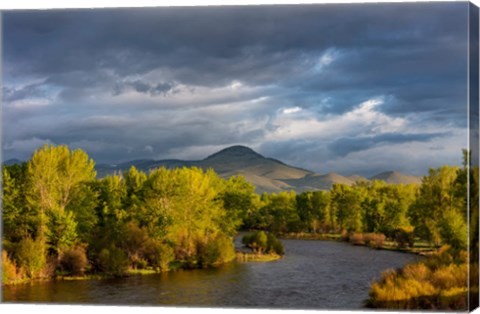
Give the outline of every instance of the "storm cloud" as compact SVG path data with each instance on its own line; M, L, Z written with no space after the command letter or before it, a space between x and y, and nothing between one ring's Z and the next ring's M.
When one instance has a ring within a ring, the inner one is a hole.
M28 11L3 11L3 158L28 159L33 151L44 143L63 144L84 149L99 163L113 163L140 158L170 158L199 159L229 145L240 144L249 146L263 154L297 166L324 173L329 171L370 175L380 171L393 169L415 174L426 174L428 167L461 163L461 149L467 147L467 3L391 3L387 4L339 4L118 9Z

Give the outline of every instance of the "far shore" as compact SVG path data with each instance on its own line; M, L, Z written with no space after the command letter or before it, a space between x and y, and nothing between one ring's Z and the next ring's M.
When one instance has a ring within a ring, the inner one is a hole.
M357 246L365 246L373 249L384 250L406 253L419 255L424 256L430 255L437 251L437 248L429 244L424 242L418 241L414 243L413 247L399 247L395 242L390 240L386 240L381 246L375 247L370 246L364 243L355 243L355 244L343 239L341 233L309 233L302 232L298 233L283 233L279 235L280 239L312 240L319 241L334 241L350 243Z

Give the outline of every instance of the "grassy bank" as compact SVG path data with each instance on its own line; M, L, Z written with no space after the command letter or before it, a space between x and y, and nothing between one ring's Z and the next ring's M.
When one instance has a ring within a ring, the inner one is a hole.
M453 249L448 246L444 246L438 252L419 262L406 265L403 269L385 271L379 281L373 283L370 289L369 298L366 303L367 306L372 308L395 309L422 309L445 310L466 310L468 305L468 256L466 252ZM478 276L478 274L472 274Z
M354 245L361 246L366 246L374 249L378 249L423 255L429 255L435 253L438 248L427 242L417 239L408 244L401 241L397 241L387 238L383 235L378 233L351 233L347 234L335 233L311 233L301 232L299 233L285 233L280 236L283 239L313 240L334 241L339 241L348 242Z
M240 262L268 262L278 260L282 258L282 256L278 254L274 253L264 253L266 254L260 253L253 253L237 252L236 255L236 260Z

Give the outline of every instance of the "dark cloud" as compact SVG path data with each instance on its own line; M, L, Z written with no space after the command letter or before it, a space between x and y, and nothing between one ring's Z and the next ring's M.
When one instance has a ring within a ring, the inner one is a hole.
M337 139L328 145L329 150L336 156L341 156L343 157L353 152L365 150L381 145L395 144L411 142L427 142L434 138L443 137L449 135L444 133L424 134L407 134L389 133L385 133L377 136L361 137L350 137Z
M205 7L27 11L3 11L4 148L6 157L19 157L40 142L67 143L90 150L93 157L105 162L147 157L158 158L197 147L218 147L238 143L254 146L266 155L307 167L317 167L317 161L362 152L380 146L397 145L414 142L435 148L440 137L459 136L457 131L466 127L467 3L391 3L387 4L345 4ZM406 127L397 131L384 131L374 137L363 134L353 134L346 128L331 138L271 138L281 126L283 108L299 107L311 116L302 118L322 121L352 113L361 103L379 97L385 101L375 110L392 119L405 119ZM366 169L366 165L357 165L351 160L344 160L344 167L347 163Z
M46 96L46 91L42 89L42 83L36 83L34 84L30 84L26 86L18 88L13 88L3 87L3 91L2 98L3 96L3 101L8 102L12 102L23 99L40 97L42 98Z
M133 88L136 92L141 93L153 95L161 95L166 96L169 92L173 92L175 85L173 82L160 82L156 84L150 84L146 82L139 80L132 81L119 83L116 83L113 87L113 92L112 90L113 95L119 95L129 88Z

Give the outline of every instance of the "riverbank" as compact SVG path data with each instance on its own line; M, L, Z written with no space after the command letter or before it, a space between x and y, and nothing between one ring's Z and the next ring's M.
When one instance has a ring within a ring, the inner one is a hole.
M379 242L375 243L363 240L366 234L356 233L348 235L337 233L309 233L302 232L298 233L284 233L279 236L282 239L311 240L347 242L357 246L366 246L374 249L391 251L414 254L424 256L430 255L436 252L437 248L424 241L414 241L412 246L401 246L395 241L387 239L384 239Z
M239 262L268 262L278 260L282 258L282 256L278 254L272 253L265 253L267 254L259 253L255 253L237 252L236 255L236 260Z
M33 303L65 303L67 299L70 304L96 304L150 306L178 306L231 307L242 308L251 307L264 308L273 305L277 308L302 309L362 309L364 301L367 297L372 278L378 278L381 272L391 268L395 269L416 260L415 255L377 250L369 250L335 241L316 241L284 240L286 255L282 258L272 262L234 262L206 269L179 270L149 275L135 275L105 280L58 280L37 284L30 284L7 287L3 290L3 298L4 302Z

